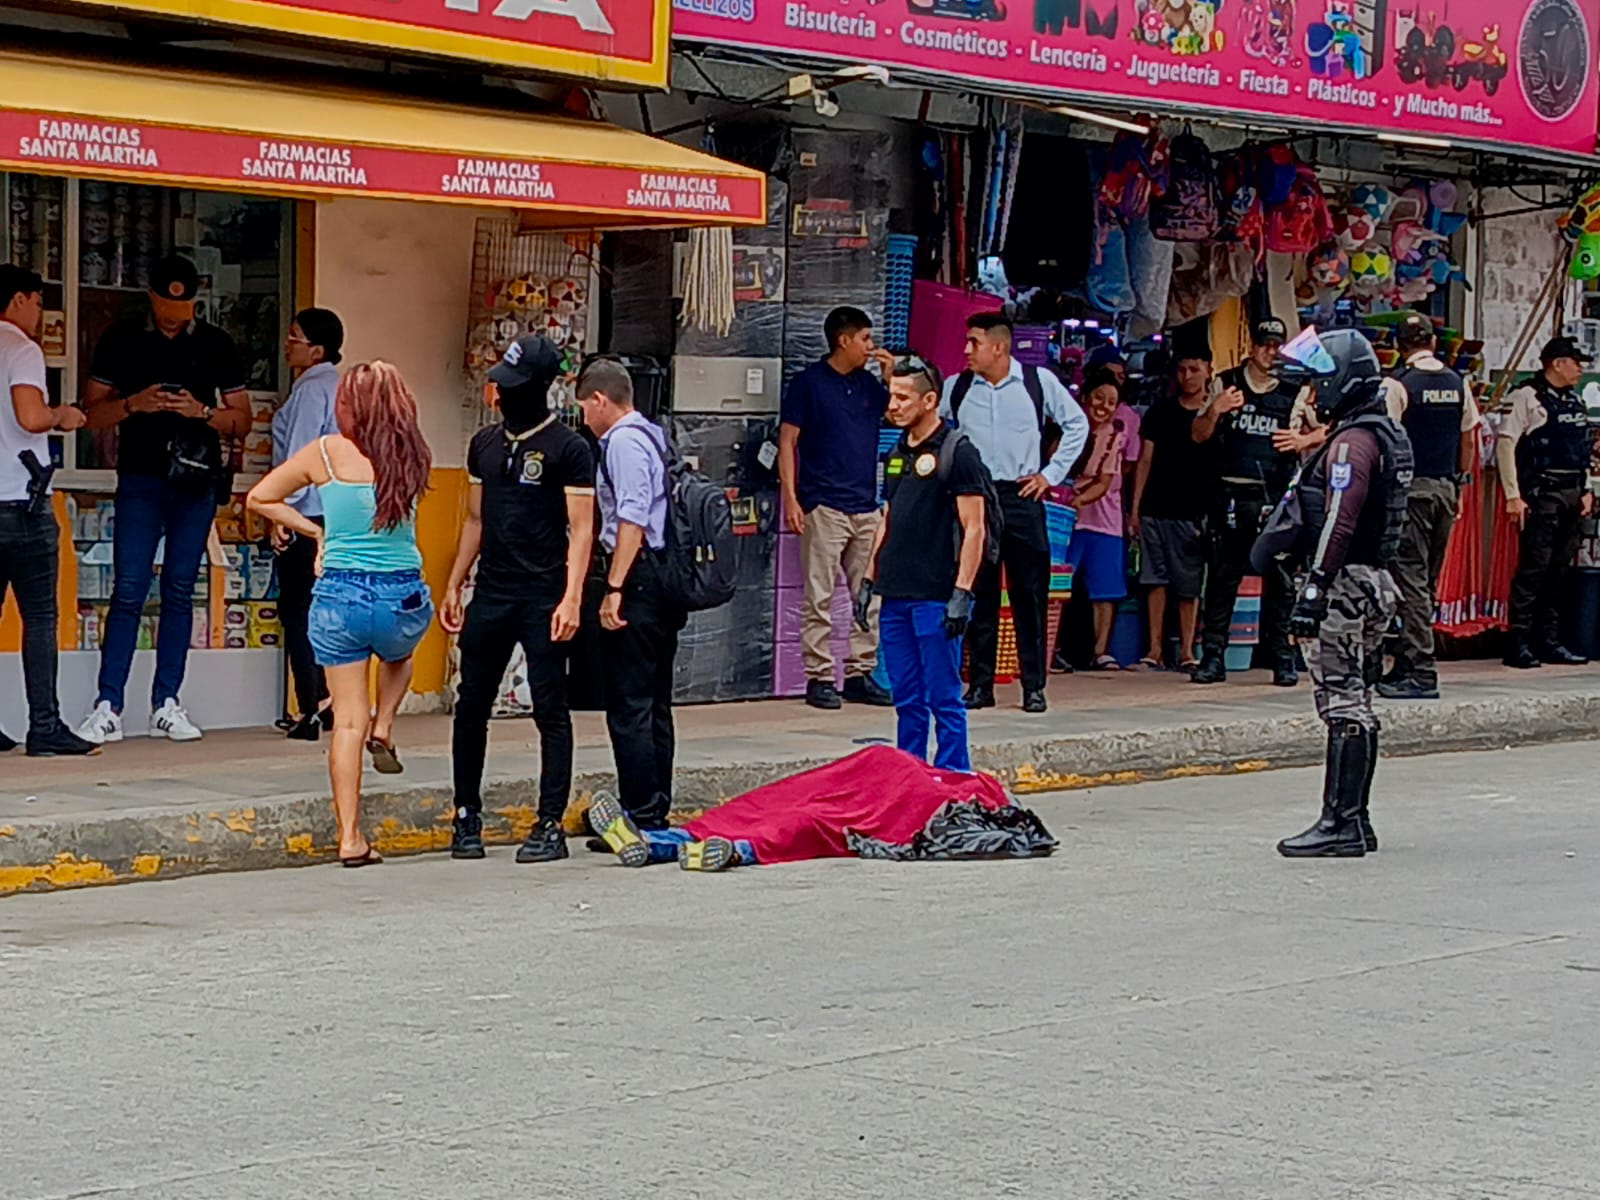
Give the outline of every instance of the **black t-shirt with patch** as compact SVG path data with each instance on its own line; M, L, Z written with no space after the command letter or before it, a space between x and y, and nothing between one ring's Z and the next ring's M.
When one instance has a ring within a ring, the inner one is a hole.
M486 427L475 435L468 450L467 467L471 481L482 486L482 541L476 581L477 589L506 598L534 597L557 601L565 589L568 536L567 496L594 494L595 460L587 442L577 433L554 419L521 435L510 435L501 423Z
M885 477L889 509L887 533L878 558L875 592L886 599L947 602L954 588L957 568L956 531L959 526L955 497L984 495L986 469L975 447L965 438L956 448L947 481L937 478L940 449L952 431L944 425L934 435L912 448L904 436L885 462Z
M95 345L90 368L91 378L114 389L124 400L153 385L169 384L183 387L203 405L221 407L222 395L246 389L249 380L240 352L228 333L203 321L195 321L174 337L167 337L147 318L112 325ZM172 454L170 447L176 435L186 439L185 456L197 453L212 464L221 466L219 434L203 422L171 413L134 413L118 425L117 470L125 474L167 476Z

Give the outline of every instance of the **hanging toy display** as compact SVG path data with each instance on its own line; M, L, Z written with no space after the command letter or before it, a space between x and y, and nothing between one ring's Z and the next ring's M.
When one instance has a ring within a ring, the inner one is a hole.
M1568 273L1571 278L1581 280L1600 278L1600 182L1596 182L1582 192L1567 213L1558 219L1558 227L1571 249Z
M1350 289L1353 294L1369 299L1381 296L1390 288L1394 280L1394 262L1388 251L1380 245L1372 244L1358 250L1350 256L1351 281Z
M1311 281L1319 292L1330 292L1336 295L1341 294L1350 286L1352 267L1349 255L1337 241L1326 242L1308 257L1308 270Z

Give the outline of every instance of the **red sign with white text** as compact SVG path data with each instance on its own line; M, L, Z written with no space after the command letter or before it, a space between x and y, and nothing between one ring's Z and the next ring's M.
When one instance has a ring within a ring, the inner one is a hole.
M91 121L79 117L0 109L0 165L25 170L66 170L76 174L138 178L212 186L236 186L282 194L347 194L556 210L635 218L642 224L669 222L692 224L764 223L766 216L762 177L731 173L639 168L522 158L460 156L428 150L329 143L137 123Z
M1600 0L673 0L675 38L866 64L1023 94L1114 99L1126 110L1188 108L1263 116L1587 156L1596 152L1597 114L1596 44L1600 29Z
M78 3L219 24L269 30L297 37L327 38L371 47L468 58L536 71L551 71L598 80L653 86L666 86L669 0L74 0Z

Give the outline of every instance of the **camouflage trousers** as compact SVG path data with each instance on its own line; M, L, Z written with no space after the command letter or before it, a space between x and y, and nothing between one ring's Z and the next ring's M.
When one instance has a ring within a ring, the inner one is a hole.
M1373 731L1379 726L1372 704L1373 688L1382 672L1382 647L1398 606L1398 590L1387 569L1364 565L1347 565L1336 573L1328 588L1328 615L1321 624L1318 639L1302 647L1311 674L1318 717L1328 724L1347 720Z

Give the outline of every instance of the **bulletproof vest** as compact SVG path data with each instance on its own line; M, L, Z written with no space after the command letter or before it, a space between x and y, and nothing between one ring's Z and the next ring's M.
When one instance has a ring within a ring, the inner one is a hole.
M1450 478L1457 474L1461 428L1467 400L1466 386L1460 375L1447 367L1436 370L1408 365L1394 377L1406 390L1407 402L1401 422L1410 440L1417 477Z
M1276 450L1271 442L1273 433L1288 428L1299 386L1280 382L1274 389L1264 393L1255 392L1248 384L1243 368L1237 368L1222 375L1224 385L1238 387L1245 397L1245 406L1226 417L1220 441L1220 472L1221 476L1264 480L1274 492L1286 485L1295 465L1293 458Z
M1302 474L1297 490L1302 512L1303 545L1313 549L1319 541L1327 518L1327 489L1330 452L1347 431L1365 428L1377 438L1380 452L1379 476L1373 483L1355 527L1346 562L1386 567L1395 556L1406 514L1414 467L1411 445L1403 426L1380 412L1366 412L1344 423L1310 462Z
M1541 374L1529 382L1548 419L1537 429L1523 434L1515 447L1519 479L1525 487L1537 483L1539 477L1549 473L1586 473L1590 462L1590 442L1586 409L1574 389L1555 389Z

